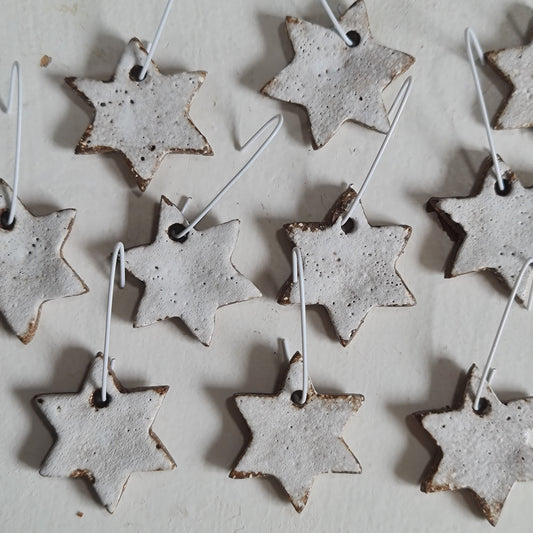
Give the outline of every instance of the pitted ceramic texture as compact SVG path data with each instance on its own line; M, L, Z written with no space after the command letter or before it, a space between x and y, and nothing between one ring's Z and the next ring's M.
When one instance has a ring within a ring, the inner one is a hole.
M143 388L125 389L110 369L107 392L110 398L108 407L95 407L93 396L96 390L100 389L102 381L103 359L99 353L92 361L81 389L78 393L43 394L35 397L35 403L50 423L56 435L56 440L40 469L41 475L49 477L83 477L90 481L102 503L110 513L115 511L131 472L169 470L175 468L175 463L157 436L153 433L151 428L168 389L166 386Z
M209 345L214 331L216 309L222 306L262 296L260 291L232 265L231 257L237 241L239 229L239 221L235 220L200 231L192 229L183 244L171 239L168 233L170 227L175 224L188 225L186 219L176 206L163 196L161 201L158 233L153 243L128 250L125 256L125 268L145 284L145 290L140 303L134 326L141 327L172 317L179 317L195 336L205 345Z
M79 93L95 110L95 116L76 148L76 153L90 153L110 151L119 151L125 156L141 190L145 190L162 160L169 153L184 153L212 155L212 150L205 138L194 125L189 115L191 101L205 79L206 72L186 72L170 75L161 74L156 65L152 62L144 80L140 81L129 76L132 69L145 63L147 54L138 39L132 39L126 47L112 80L104 81L86 79L66 78L67 83Z
M511 86L511 91L498 111L494 121L494 129L507 129L533 127L533 79L531 75L533 68L533 43L526 46L487 52L486 57L488 61L495 69Z
M434 472L422 485L422 491L429 492L468 489L473 491L486 517L492 525L496 525L505 501L515 481L533 481L533 449L528 443L529 434L533 428L533 398L520 399L503 404L489 386L485 385L482 398L488 403L480 415L472 409L482 375L474 364L470 370L460 406L456 409L419 413L423 427L430 434L442 451L442 456Z
M506 181L510 187L510 191L505 197L496 193L496 179L491 166L485 174L479 193L469 197L436 199L432 202L436 211L442 213L460 228L460 232L454 229L461 242L449 274L455 276L476 271L489 270L511 290L514 285L523 265L528 258L533 257L533 188L524 188L513 172L501 159L500 168ZM528 274L519 289L518 294L520 301L526 300L529 283L532 275Z
M297 353L291 361L284 385L276 395L256 394L239 394L234 397L238 407L252 432L252 439L230 476L234 478L273 476L279 480L296 510L300 513L305 507L315 476L322 473L361 473L361 466L342 438L341 433L351 415L359 409L365 397L355 394L339 395L326 395L318 394L309 379L307 401L303 406L292 403L291 394L302 389L303 360Z
M416 301L395 269L396 261L403 251L412 229L407 226L385 226L377 227L369 225L363 210L359 204L353 215L354 230L346 233L342 227L343 209L334 207L334 220L321 223L294 223L286 225L285 229L290 239L301 251L303 263L306 304L320 304L326 308L341 343L346 346L358 331L369 311L376 306L412 306ZM300 303L299 284L289 279L281 290L278 301L283 304ZM337 201L335 205L349 205L357 195L350 187Z
M27 343L31 341L37 328L43 303L58 298L83 294L89 289L63 257L62 250L74 222L76 212L73 208L57 211L45 216L33 216L17 198L15 224L11 231L0 227L0 242L2 249L0 256L0 312L12 329L22 342ZM13 192L7 183L0 179L0 211L5 211L9 209Z
M357 0L338 21L345 32L356 31L361 39L357 46L349 47L335 31L292 17L286 19L287 30L294 49L294 59L281 73L263 87L263 93L277 99L301 105L306 108L309 117L314 147L319 148L325 145L344 121L352 121L382 132L389 131L389 121L381 93L393 80L409 68L415 60L412 56L383 46L375 42L370 31L366 8L363 0Z

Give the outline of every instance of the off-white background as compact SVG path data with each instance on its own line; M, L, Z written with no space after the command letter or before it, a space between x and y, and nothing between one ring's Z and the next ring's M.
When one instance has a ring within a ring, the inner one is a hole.
M230 399L234 392L271 392L283 367L276 340L286 336L295 350L299 347L299 309L276 305L275 294L289 273L289 245L279 230L284 222L321 219L348 182L359 186L382 140L381 135L352 124L346 124L323 150L312 151L305 113L258 94L260 87L286 65L292 54L283 21L288 14L329 25L318 1L247 0L176 2L154 58L164 72L204 69L209 74L192 106L191 117L215 149L215 157L176 155L166 158L146 193L140 195L120 158L108 155L74 156L73 148L90 120L90 110L62 81L69 75L108 79L130 37L152 38L165 2L128 1L3 0L0 39L0 86L5 97L11 60L21 61L25 83L20 197L36 215L67 207L77 207L77 218L64 254L90 287L88 295L45 303L39 328L33 342L26 347L2 325L0 332L1 357L0 510L2 531L390 531L415 532L488 531L490 527L471 499L460 493L422 494L418 483L431 455L405 422L406 415L420 409L442 407L451 401L458 378L474 361L483 364L506 299L489 277L476 273L451 280L443 278L443 264L453 244L423 207L430 196L468 194L487 148L463 43L464 26L473 26L485 50L525 44L533 6L502 0L471 0L467 2L396 0L367 0L372 31L378 41L416 56L413 93L395 136L363 201L370 223L411 224L414 232L397 267L419 302L414 308L373 310L349 348L339 345L324 311L309 311L310 372L318 391L363 393L367 400L345 429L344 437L364 467L362 475L321 475L316 479L305 511L298 516L274 480L230 480L227 475L245 440L245 430ZM135 331L130 322L142 291L131 279L124 290L116 292L111 346L118 376L126 386L167 384L171 386L154 428L179 465L174 472L132 474L117 511L109 516L80 480L41 478L38 467L53 439L29 403L34 393L76 391L92 355L102 349L109 252L119 238L128 247L150 241L161 193L178 202L185 195L193 196L190 213L200 210L245 160L235 148L272 115L282 110L286 125L264 156L206 219L205 226L239 217L242 223L233 263L263 291L264 298L219 309L213 345L204 347L173 319ZM533 393L532 318L517 306L497 357L496 391L505 399ZM533 185L532 134L527 131L496 132L497 149L526 185ZM515 485L498 524L499 531L531 531L533 483ZM1 116L0 175L11 180L15 117ZM491 75L481 78L492 116L506 87ZM383 95L389 104L402 80L397 80ZM47 69L38 66L44 53L53 58Z

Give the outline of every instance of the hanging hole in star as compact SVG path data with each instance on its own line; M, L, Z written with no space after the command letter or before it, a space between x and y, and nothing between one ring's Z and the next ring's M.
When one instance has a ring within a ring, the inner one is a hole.
M142 71L143 67L140 65L136 65L130 69L129 76L132 81L139 82L144 81L144 79L142 80L140 79L140 75Z
M15 225L16 220L15 218L11 224L8 223L9 219L9 214L10 214L8 209L5 209L0 216L0 226L4 229L9 231L13 229Z
M510 193L512 189L512 185L510 181L504 178L503 183L503 189L500 189L498 182L496 180L495 187L495 191L497 195L502 196L506 196Z
M100 388L94 391L90 402L93 407L98 408L98 409L107 407L110 403L112 398L111 397L107 392L105 402L102 398L102 389Z
M178 238L178 236L185 228L185 226L181 224L177 223L171 225L168 229L168 234L170 239L177 242L183 243L188 239L189 235L188 233L182 237Z
M482 397L479 401L479 408L477 409L473 408L473 409L476 414L480 416L484 416L488 414L491 410L491 403L486 398Z
M291 401L297 406L303 406L302 401L303 391L301 390L295 390L291 395Z
M346 33L346 35L352 42L351 48L352 47L356 47L360 44L361 40L361 35L355 30L351 30Z
M341 227L345 234L348 234L353 232L356 228L356 224L354 219L353 218L349 218Z

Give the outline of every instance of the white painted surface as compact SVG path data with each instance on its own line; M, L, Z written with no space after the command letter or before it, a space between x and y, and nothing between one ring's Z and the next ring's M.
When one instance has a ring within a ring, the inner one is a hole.
M318 23L329 23L318 1L177 2L154 58L163 72L206 70L209 74L191 109L191 117L217 154L212 158L184 155L165 158L152 185L141 195L119 156L74 156L74 148L90 119L89 110L62 80L66 76L109 79L129 38L151 39L165 2L116 1L6 0L2 5L0 78L4 97L12 59L20 59L26 78L20 196L36 215L66 206L77 208L77 220L64 252L92 290L87 295L48 302L34 341L27 346L0 327L2 430L0 434L0 491L2 531L269 531L484 532L491 526L460 493L422 494L417 483L432 455L406 425L404 416L419 409L440 407L450 403L460 372L484 361L505 304L505 294L483 273L444 280L443 267L452 243L423 205L432 196L467 195L487 148L463 41L464 26L474 27L485 50L523 45L533 8L508 0L472 0L468 2L367 0L371 28L376 40L415 56L413 92L395 136L363 201L370 224L409 224L414 232L397 268L419 303L410 309L374 309L350 346L342 349L322 311L309 309L310 374L318 391L364 393L365 405L349 423L342 435L363 466L363 474L318 476L305 510L299 516L274 483L259 479L243 482L227 477L246 439L229 398L235 392L273 392L280 371L282 356L275 355L278 337L288 337L294 350L299 347L299 312L296 306L283 307L274 302L277 291L290 273L290 245L278 232L286 221L320 219L349 182L359 187L381 142L381 134L347 123L322 150L312 151L305 113L259 94L259 89L286 65L291 52L283 21L288 14ZM89 360L103 345L109 255L119 238L129 247L152 240L161 193L178 203L183 195L192 196L191 213L203 207L246 159L234 149L280 108L287 119L284 128L252 171L217 206L199 229L238 217L242 221L233 263L262 291L265 297L219 309L213 344L207 349L172 319L135 331L131 325L142 290L131 280L115 297L112 346L118 375L126 387L163 383L171 386L153 428L178 463L174 472L134 474L115 513L111 517L79 480L42 478L37 471L53 439L28 402L34 394L77 390ZM517 306L504 337L493 388L502 400L533 394L532 316ZM530 130L496 132L497 150L527 186L533 185ZM531 531L533 483L514 486L498 524L499 531ZM14 149L15 117L0 117L2 176L10 177ZM507 88L489 72L482 79L492 117ZM383 94L389 106L402 81L397 79ZM47 69L38 66L44 53L53 58Z

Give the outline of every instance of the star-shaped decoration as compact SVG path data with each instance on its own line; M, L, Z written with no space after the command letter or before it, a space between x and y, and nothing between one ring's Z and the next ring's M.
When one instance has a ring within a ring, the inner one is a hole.
M45 216L33 216L17 197L16 215L13 227L9 228L5 225L13 192L11 188L4 180L0 179L0 212L2 219L0 226L0 244L2 248L0 255L0 312L20 340L26 344L32 340L38 325L43 302L63 297L79 295L88 291L88 287L70 266L62 255L63 247L70 233L77 212L73 209L67 209L55 212Z
M533 481L533 449L528 443L528 438L533 426L533 397L502 403L489 386L485 385L479 411L474 411L474 401L481 378L479 370L473 365L468 374L465 388L459 403L455 408L414 413L440 449L435 459L433 471L422 484L422 491L429 492L468 489L473 492L486 517L492 525L496 525L505 501L515 481Z
M168 390L167 386L127 389L123 387L112 370L108 369L108 380L107 405L101 405L101 385L103 365L103 354L98 354L91 363L80 391L76 393L43 394L34 398L35 404L42 412L53 430L56 440L52 448L42 464L40 474L47 477L87 478L103 504L111 514L116 508L132 472L170 470L176 466L172 458L162 443L152 430L152 425Z
M292 17L286 17L287 30L295 53L293 60L282 72L262 88L262 93L277 99L301 105L307 110L310 122L313 145L316 150L325 145L345 121L352 121L384 133L389 130L389 121L381 93L392 81L408 69L414 62L414 57L381 45L374 41L371 34L364 0L357 0L344 14L338 22L355 45L349 47L335 31Z
M497 129L507 129L533 127L533 101L531 97L533 90L533 80L531 73L533 66L533 43L525 46L487 52L485 56L488 62L500 76L504 78L511 87L511 91L500 107L495 117L493 127Z
M369 225L361 205L357 206L352 218L342 226L342 220L357 195L353 189L348 188L339 198L322 223L307 223L301 222L286 224L284 228L292 242L300 249L303 261L306 298L307 305L318 304L326 308L342 345L346 347L355 335L370 310L378 306L411 306L415 304L415 300L396 270L396 261L403 252L411 233L410 226L373 226ZM299 303L299 286L290 278L281 289L277 301L282 304Z
M432 198L428 203L428 209L436 212L444 228L456 244L445 270L446 277L453 277L470 272L487 270L491 272L511 291L524 262L533 255L533 220L531 216L533 209L533 189L523 187L512 170L500 158L500 169L504 178L505 188L504 194L500 194L493 170L491 158L487 158L481 169L482 182L480 187L472 196L453 198ZM522 303L527 297L529 275L518 290L518 298Z
M139 246L127 251L125 261L126 269L145 284L145 291L140 303L134 325L140 328L171 317L178 317L202 343L208 346L213 335L216 311L219 307L261 296L260 291L233 266L231 258L238 237L239 221L234 220L200 231L193 229L182 239L175 238L188 224L184 216L171 201L162 195L158 231L155 241L149 245Z
M169 153L180 153L212 155L212 150L206 139L194 125L189 115L190 103L204 81L206 73L201 71L165 75L160 72L156 65L152 62L144 80L138 80L141 69L145 62L147 53L140 41L134 38L128 43L117 67L114 77L108 81L72 78L66 78L66 82L96 111L92 122L88 127L76 148L76 153L94 153L116 151L124 156L140 190L145 190L164 157Z
M236 404L251 430L252 438L229 477L242 478L273 476L281 483L296 511L301 512L305 506L316 475L323 473L362 473L361 465L340 435L348 420L360 407L365 397L357 394L335 395L318 394L309 379L307 400L303 405L293 402L294 394L300 395L302 384L303 362L301 355L297 353L291 360L284 384L277 394L235 394Z

